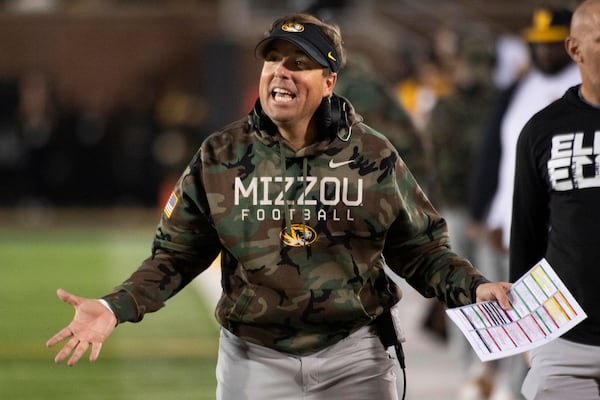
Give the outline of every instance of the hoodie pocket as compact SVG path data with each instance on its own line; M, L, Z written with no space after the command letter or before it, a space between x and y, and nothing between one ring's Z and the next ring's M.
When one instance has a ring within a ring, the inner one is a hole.
M371 321L374 317L376 307L371 306L372 314L365 309L358 294L353 289L283 290L277 290L261 286L247 285L234 300L230 297L223 298L220 307L227 320L250 324L291 325L295 326L306 325L322 325L339 324L353 326ZM373 305L378 302L374 300Z

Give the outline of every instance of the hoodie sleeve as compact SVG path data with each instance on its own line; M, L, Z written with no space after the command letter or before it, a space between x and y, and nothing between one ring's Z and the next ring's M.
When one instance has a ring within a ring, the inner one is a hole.
M509 278L512 283L517 280L545 255L548 239L548 232L550 212L549 207L549 192L542 178L538 172L537 164L540 158L535 152L535 140L539 138L545 130L535 124L535 120L531 120L524 128L517 143L514 191L513 192L513 200L509 263Z
M177 293L200 273L209 267L220 251L219 240L211 222L206 195L201 183L200 164L200 153L198 153L177 183L164 209L155 234L152 249L152 253L130 277L120 285L116 287L114 292L104 297L114 311L119 322L129 321L136 322L142 320L145 313L155 311L163 307L165 301Z
M398 215L389 230L384 249L384 256L389 267L425 297L435 297L451 307L473 303L475 299L475 291L478 285L487 281L471 264L468 260L457 255L450 248L446 222L437 212L401 160L396 166L396 187L397 205L399 209Z

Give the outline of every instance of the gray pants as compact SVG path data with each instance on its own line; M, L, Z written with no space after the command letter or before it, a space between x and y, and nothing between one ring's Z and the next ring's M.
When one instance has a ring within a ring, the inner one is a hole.
M523 384L522 392L528 400L563 400L567 399L588 400L600 400L600 347L579 344L558 338L529 352L531 367Z
M325 349L307 356L295 356L243 341L221 327L219 350L216 373L217 377L217 400L309 400L358 399L397 400L396 385L396 377L394 371L394 361L383 347L379 338L366 326L345 339Z

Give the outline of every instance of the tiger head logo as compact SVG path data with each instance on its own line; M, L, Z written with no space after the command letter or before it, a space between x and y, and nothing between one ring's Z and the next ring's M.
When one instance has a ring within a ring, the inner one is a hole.
M296 247L300 247L309 246L317 240L317 234L315 230L309 226L304 224L292 224L291 227L283 229L280 233L280 238L283 243L287 246Z

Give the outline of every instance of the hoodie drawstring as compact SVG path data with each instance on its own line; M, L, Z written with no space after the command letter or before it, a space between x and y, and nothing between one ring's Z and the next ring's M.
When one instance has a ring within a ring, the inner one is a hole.
M287 169L285 151L283 144L279 144L280 151L281 169L282 182L281 191L283 202L283 210L285 221L285 225L284 232L293 236L294 234L294 229L292 225L289 206L290 202L286 195L286 189L285 191L286 183L285 178ZM303 157L302 173L303 175L303 193L302 198L303 198L301 217L304 218L305 214L307 188L308 188L308 157ZM310 247L308 244L311 232L304 221L302 223L302 235L301 240L302 244L306 249L308 259L311 255ZM296 203L295 205L300 205Z

